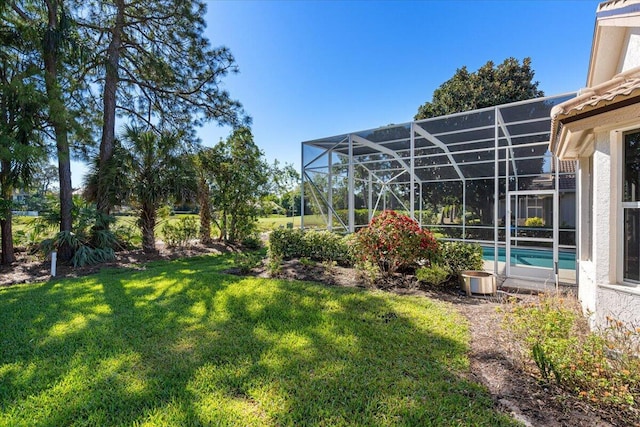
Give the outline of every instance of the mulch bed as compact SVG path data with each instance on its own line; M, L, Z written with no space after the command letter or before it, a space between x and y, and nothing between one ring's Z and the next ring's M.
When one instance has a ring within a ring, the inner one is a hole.
M454 289L425 289L412 276L396 276L372 283L355 269L319 263L301 263L298 259L284 262L277 276L281 278L319 282L327 285L370 288L403 294L423 296L448 302L468 320L471 336L470 367L470 378L486 386L494 401L497 409L509 414L527 426L629 426L629 420L620 419L619 413L592 407L554 385L539 382L533 374L535 367L524 364L514 351L509 338L501 328L502 316L497 308L504 305L504 293L499 292L499 297L469 297ZM140 268L145 262L162 259L174 259L210 253L226 253L237 249L221 244L215 244L210 246L194 246L187 249L171 250L161 247L157 254L148 255L140 251L120 252L114 261L98 266L75 269L63 266L58 268L58 277L74 277L92 274L106 267L119 267ZM48 262L30 258L25 254L18 254L21 260L12 266L0 268L0 286L46 281L50 278L50 266ZM268 278L267 269L263 266L252 270L249 274ZM520 294L516 298L536 298L536 295Z

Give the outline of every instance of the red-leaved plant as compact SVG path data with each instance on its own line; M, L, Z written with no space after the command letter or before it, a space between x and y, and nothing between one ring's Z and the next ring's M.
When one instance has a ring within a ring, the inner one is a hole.
M420 260L430 260L438 252L438 243L429 230L421 229L417 221L405 215L392 211L384 211L379 215L374 217L366 228L360 230L356 235L355 257L362 264L370 264L378 266L383 273L391 273L410 270L415 268Z

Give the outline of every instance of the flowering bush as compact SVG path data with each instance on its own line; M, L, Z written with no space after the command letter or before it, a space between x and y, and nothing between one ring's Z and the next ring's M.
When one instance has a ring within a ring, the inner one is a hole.
M376 265L382 272L391 273L415 268L420 260L430 260L438 253L438 242L428 230L423 230L416 221L405 215L399 214L394 211L384 211L370 221L368 227L359 231L356 236L356 248L355 253L359 263Z
M525 226L528 227L544 227L544 221L542 218L538 217L530 217L525 220Z

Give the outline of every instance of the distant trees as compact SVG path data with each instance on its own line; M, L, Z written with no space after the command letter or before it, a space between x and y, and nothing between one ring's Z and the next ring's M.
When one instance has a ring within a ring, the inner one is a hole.
M290 164L281 165L277 158L269 167L268 173L269 177L267 192L268 193L261 201L262 207L265 214L271 213L272 208L276 208L288 216L293 216L297 211L299 215L300 199L300 190L299 186L300 180L300 175L296 169Z
M538 89L538 81L533 81L534 71L531 67L531 59L527 57L520 63L516 58L508 58L496 66L491 60L474 72L469 72L465 66L457 70L453 77L448 80L435 90L431 101L420 106L414 118L418 120L497 105L544 96L543 92Z
M200 224L199 237L202 244L207 245L212 242L211 231L212 213L210 181L211 183L210 173L216 169L216 151L212 148L202 148L194 157L194 169L196 180L196 197L199 208L199 214Z
M32 188L39 196L43 196L53 188L54 188L54 183L58 183L58 170L56 166L49 163L45 163L40 165L37 169L33 171Z

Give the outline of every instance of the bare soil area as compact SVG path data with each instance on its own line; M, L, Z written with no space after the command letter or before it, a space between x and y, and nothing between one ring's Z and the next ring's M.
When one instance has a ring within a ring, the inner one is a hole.
M486 386L494 401L497 409L509 414L527 426L623 426L630 425L628 420L621 419L618 413L592 407L554 385L541 383L534 377L535 367L522 362L515 352L507 334L501 328L502 316L498 308L504 306L505 297L509 295L523 299L536 298L536 295L520 294L515 295L500 291L497 297L469 297L456 290L424 289L412 276L395 276L373 284L354 269L318 263L302 263L296 259L284 263L277 277L318 282L333 286L376 288L391 292L429 297L449 303L468 320L471 336L470 367L470 378ZM195 246L188 249L168 249L161 247L158 254L150 255L137 251L117 253L117 260L99 266L80 268L58 267L57 277L75 277L94 273L105 267L142 267L145 262L161 259L173 259L210 253L232 252L234 248L220 244L207 247ZM10 267L0 267L0 286L43 281L50 279L50 262L29 258L20 253L21 261ZM250 274L267 277L266 269L262 267L253 270Z
M112 261L97 265L74 268L68 265L57 265L56 272L56 277L78 277L96 273L104 268L117 267L137 268L147 262L159 260L168 260L208 254L217 254L237 251L237 248L220 243L215 243L206 246L200 245L194 245L183 248L166 248L161 242L156 245L158 253L150 254L145 253L141 250L124 251L116 252L116 258ZM0 266L0 287L26 283L32 283L46 281L51 278L51 259L44 261L35 256L19 251L16 255L18 261L9 266Z

